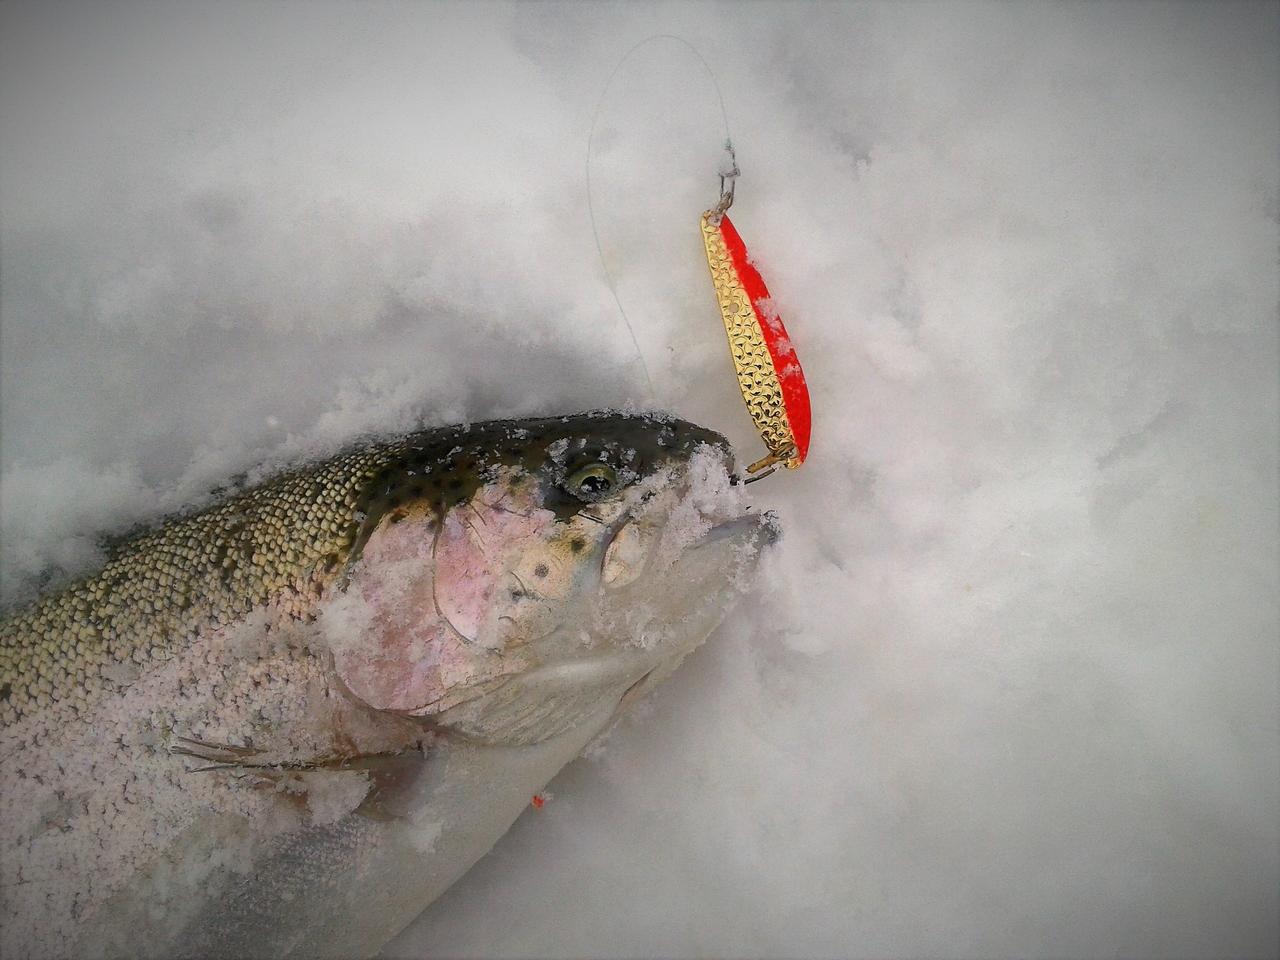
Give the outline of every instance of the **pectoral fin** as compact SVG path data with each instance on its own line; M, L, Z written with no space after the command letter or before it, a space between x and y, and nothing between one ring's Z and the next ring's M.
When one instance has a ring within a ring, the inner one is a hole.
M264 751L238 745L214 743L180 736L169 753L205 761L204 765L191 768L191 773L224 771L246 779L251 787L272 789L307 806L317 816L322 810L321 793L326 807L331 799L341 806L344 797L334 795L335 777L343 778L348 809L377 820L388 820L407 815L404 797L425 768L426 755L424 746L392 752L344 754L332 753L314 757L272 761L264 758ZM358 794L360 787L352 774L364 774L363 792Z

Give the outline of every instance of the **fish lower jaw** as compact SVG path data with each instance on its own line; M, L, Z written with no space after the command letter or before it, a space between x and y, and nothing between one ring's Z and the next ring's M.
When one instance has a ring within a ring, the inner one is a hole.
M628 690L649 675L648 664L627 653L621 656L563 661L534 668L513 677L497 689L442 712L433 719L436 725L467 740L488 744L523 745L537 743L562 734L621 701Z

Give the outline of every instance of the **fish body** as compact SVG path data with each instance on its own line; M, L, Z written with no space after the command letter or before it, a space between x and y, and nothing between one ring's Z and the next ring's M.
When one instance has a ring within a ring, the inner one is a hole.
M102 570L0 622L0 952L5 956L367 956L375 952L492 847L541 787L708 635L743 589L774 529L771 519L746 513L724 438L674 418L606 413L444 428L365 443L320 463L301 466L199 511L170 519L118 546Z

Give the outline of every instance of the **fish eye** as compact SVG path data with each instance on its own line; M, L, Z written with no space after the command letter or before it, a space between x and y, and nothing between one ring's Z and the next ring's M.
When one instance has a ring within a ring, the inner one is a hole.
M569 491L582 500L593 501L601 499L613 491L618 485L618 477L614 468L604 463L593 463L577 470L567 479L566 484Z

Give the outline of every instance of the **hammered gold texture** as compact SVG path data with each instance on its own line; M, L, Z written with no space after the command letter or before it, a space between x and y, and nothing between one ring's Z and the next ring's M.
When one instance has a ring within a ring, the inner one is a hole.
M239 619L255 607L272 601L286 614L298 615L324 583L340 575L369 505L368 486L406 451L403 442L355 452L282 476L206 510L170 521L125 543L101 571L0 622L0 725L11 724L30 712L53 705L78 714L102 692L123 686L148 664L171 657L177 645L206 627L224 626Z
M739 280L713 212L703 214L701 224L707 258L742 396L764 443L774 455L784 456L794 448L795 442L786 415L781 386L750 299Z

